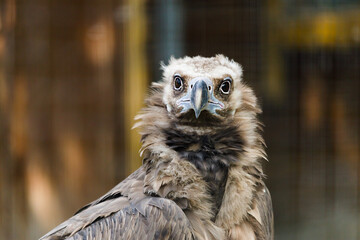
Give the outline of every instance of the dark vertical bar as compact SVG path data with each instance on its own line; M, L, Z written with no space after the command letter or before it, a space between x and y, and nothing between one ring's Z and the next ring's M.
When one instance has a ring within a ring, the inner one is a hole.
M304 53L298 49L294 49L296 56L295 70L294 72L295 76L295 80L292 80L294 85L295 90L293 88L295 94L294 99L294 114L292 114L295 119L295 136L294 140L295 142L293 146L296 154L294 157L295 162L293 165L293 172L295 176L292 179L292 185L295 189L294 194L294 202L293 206L295 210L294 215L295 219L296 219L295 223L298 224L301 222L300 203L301 195L304 191L304 187L301 183L301 179L305 173L300 170L303 169L303 140L304 142L303 127L304 127L301 116L302 116L301 112L302 96L304 86L302 85L303 81L302 80L304 76L304 72L303 68L306 61ZM299 232L296 228L295 239L299 239ZM294 76L290 76L291 80Z
M159 64L161 60L166 63L171 56L180 57L184 54L184 43L183 38L186 10L183 1L179 0L157 0L147 4L149 15L149 22L152 22L149 37L152 44L152 49L150 62L153 69L155 69L151 80L155 81L159 81L162 77Z
M357 133L357 141L359 145L360 141L360 84L358 80L360 79L360 47L353 47L355 48L354 53L355 51L355 61L354 66L356 66L354 77L357 81L357 112L356 116L357 128L358 132ZM358 226L360 226L360 160L358 159L356 163L357 165L357 213L357 226ZM356 234L356 239L360 239L360 228L358 227L357 227ZM358 156L360 156L360 148L358 145L357 151Z
M123 82L124 80L124 52L125 44L124 27L124 23L126 16L125 8L123 0L115 0L114 2L116 31L115 32L115 38L116 46L115 44L114 63L114 77L113 81L114 89L114 102L113 106L114 108L114 144L115 178L115 182L122 180L127 176L125 165L126 160L125 157L125 148L124 150L125 143L124 128L125 124L123 115L125 114L124 107L124 94L122 94L124 86Z
M12 159L10 151L10 115L12 104L12 95L14 72L15 30L15 25L16 7L15 0L0 1L0 19L1 23L0 34L0 40L4 46L0 54L0 81L1 85L0 94L0 151L0 239L13 239L13 229L12 225L13 219L13 205L12 198L13 192L11 175L12 165Z
M324 63L323 70L324 74L324 78L327 79L327 89L325 99L326 106L325 111L325 139L326 151L325 156L326 160L325 164L326 168L326 172L325 176L326 180L325 188L326 204L327 202L326 211L326 216L329 220L334 218L335 199L335 146L334 112L334 108L336 99L337 99L336 94L336 84L337 68L335 59L336 57L336 53L334 49L323 49L322 56ZM327 238L331 239L333 232L332 228L327 228Z

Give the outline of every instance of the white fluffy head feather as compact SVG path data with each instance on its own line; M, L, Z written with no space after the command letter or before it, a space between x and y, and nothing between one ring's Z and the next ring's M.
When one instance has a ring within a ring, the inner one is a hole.
M225 106L231 109L230 113L233 115L241 105L241 94L242 66L233 60L231 60L223 55L219 54L214 57L207 58L199 56L193 57L187 57L176 59L171 56L168 65L162 64L161 67L163 71L163 82L165 83L163 99L164 104L167 106L167 110L170 112L176 108L174 101L177 97L173 90L173 80L175 74L179 74L184 77L185 82L198 77L204 77L212 80L215 88L219 88L222 79L229 77L232 79L232 87L231 92L228 98L225 102Z

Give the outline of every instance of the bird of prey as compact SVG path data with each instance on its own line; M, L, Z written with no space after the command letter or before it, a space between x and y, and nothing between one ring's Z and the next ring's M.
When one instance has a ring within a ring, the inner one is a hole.
M208 58L199 56L170 59L168 65L162 64L163 75L162 81L153 83L144 108L136 118L137 122L134 127L140 128L142 147L140 151L144 162L141 167L103 196L82 208L72 217L45 235L40 239L244 239L248 240L273 239L273 214L270 194L264 183L264 174L262 168L262 160L266 159L263 139L260 134L261 126L256 116L261 112L254 93L242 80L242 69L239 64L222 55Z

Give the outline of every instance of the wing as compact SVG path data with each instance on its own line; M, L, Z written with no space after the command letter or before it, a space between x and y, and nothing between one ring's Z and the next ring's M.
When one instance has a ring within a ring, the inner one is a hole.
M265 233L266 239L274 239L274 223L273 210L271 196L269 191L265 185L265 188L263 189L263 193L260 197L258 202L261 219L264 233Z
M273 211L271 198L270 193L266 186L264 186L264 187L258 194L257 201L256 199L253 209L248 213L253 217L252 221L252 225L257 226L256 229L259 229L256 232L258 239L270 240L274 239L274 226Z
M79 210L74 216L57 227L41 238L41 240L62 239L163 239L193 239L190 223L182 210L176 203L169 199L146 196L143 192L143 184L145 172L142 167L102 197Z

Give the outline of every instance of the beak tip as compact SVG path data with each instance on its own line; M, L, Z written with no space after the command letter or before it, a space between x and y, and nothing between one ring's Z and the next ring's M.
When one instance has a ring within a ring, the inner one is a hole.
M199 116L201 111L195 111L195 116L197 120Z

